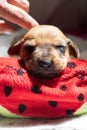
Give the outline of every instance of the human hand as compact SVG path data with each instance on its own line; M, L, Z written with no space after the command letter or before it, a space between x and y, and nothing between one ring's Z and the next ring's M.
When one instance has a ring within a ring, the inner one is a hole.
M27 30L28 30L34 26L37 26L38 24L38 22L29 15L28 14L27 12L29 11L29 2L26 0L0 0L0 17L1 17L9 21L22 27L26 29ZM6 22L4 20L0 20L0 33L12 33L14 31L12 27Z

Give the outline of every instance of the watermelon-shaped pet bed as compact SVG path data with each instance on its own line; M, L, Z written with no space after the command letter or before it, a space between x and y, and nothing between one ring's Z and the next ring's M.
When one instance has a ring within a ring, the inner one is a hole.
M69 61L66 68L64 70L59 76L53 79L49 80L37 78L27 72L22 63L22 61L16 58L0 58L0 114L4 116L13 117L37 117L54 118L71 115L79 115L87 112L87 61L80 60L78 59Z

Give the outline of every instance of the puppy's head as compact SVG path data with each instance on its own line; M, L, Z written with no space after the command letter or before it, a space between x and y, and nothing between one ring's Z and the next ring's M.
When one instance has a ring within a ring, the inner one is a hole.
M19 55L24 62L26 69L30 72L36 76L42 77L45 78L52 78L56 76L66 67L68 59L75 58L79 57L79 51L76 45L72 41L65 37L65 36L57 27L46 25L41 25L33 28L17 43L10 47L9 51L8 51L10 55Z

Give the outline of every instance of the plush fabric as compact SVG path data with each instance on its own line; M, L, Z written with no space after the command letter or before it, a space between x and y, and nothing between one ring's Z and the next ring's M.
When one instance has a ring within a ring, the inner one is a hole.
M0 114L6 116L13 117L17 116L22 117L37 117L54 118L71 115L79 115L84 113L87 112L87 65L87 61L85 61L78 59L72 60L68 62L67 66L61 74L57 77L53 79L49 80L37 78L27 72L27 71L24 67L22 61L16 58L0 58Z

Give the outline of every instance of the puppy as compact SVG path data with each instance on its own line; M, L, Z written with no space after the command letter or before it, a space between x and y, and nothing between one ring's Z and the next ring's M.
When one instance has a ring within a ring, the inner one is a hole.
M69 59L76 58L80 57L79 56L79 51L76 45L70 39L66 38L66 37L57 27L48 25L41 25L39 26L33 27L20 41L13 45L9 48L8 53L11 55L19 55L20 57L24 62L25 68L31 73L35 76L48 79L56 77L66 66Z

